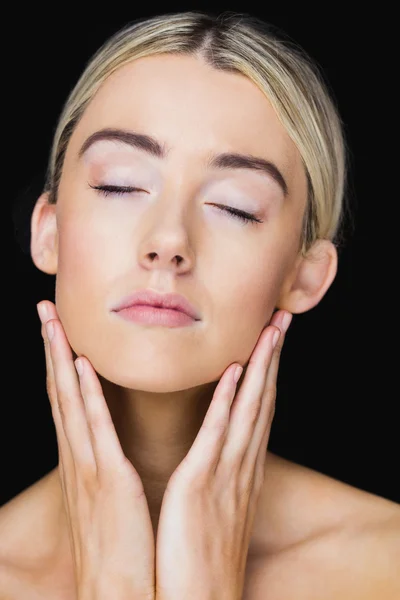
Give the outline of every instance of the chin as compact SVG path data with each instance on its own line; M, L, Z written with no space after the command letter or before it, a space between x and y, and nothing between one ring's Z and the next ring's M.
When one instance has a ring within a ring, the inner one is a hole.
M211 372L209 377L205 377L205 373L201 373L198 368L192 369L182 367L181 361L173 368L164 361L162 365L157 365L153 362L146 362L146 364L122 364L118 362L111 363L108 356L104 362L92 359L91 363L100 379L103 379L112 384L128 389L152 393L172 393L207 384L213 381Z

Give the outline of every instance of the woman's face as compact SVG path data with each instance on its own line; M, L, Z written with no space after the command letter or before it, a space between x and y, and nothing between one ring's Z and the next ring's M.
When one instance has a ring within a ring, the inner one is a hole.
M75 354L87 356L100 376L126 388L157 392L177 391L217 380L232 361L247 362L261 332L271 317L283 285L297 257L303 213L306 205L307 184L299 153L262 92L245 76L215 70L195 57L164 55L141 58L121 68L107 79L87 108L68 144L56 208L58 236L58 261L56 283L56 306ZM198 309L200 320L183 327L148 326L124 320L111 310L123 297L143 288L182 294ZM120 141L102 140L93 143L80 158L79 150L90 135L107 127L155 137L166 152L164 159ZM209 167L210 158L222 153L239 153L261 158L277 167L287 186L287 195L279 178L260 169L236 168L232 160L229 168ZM105 196L90 185L134 186L143 191ZM222 208L230 207L254 214L261 222L243 222Z

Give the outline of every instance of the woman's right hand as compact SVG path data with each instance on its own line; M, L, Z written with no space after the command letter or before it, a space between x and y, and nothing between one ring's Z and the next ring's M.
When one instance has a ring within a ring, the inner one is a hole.
M147 501L141 479L136 470L123 452L96 372L86 357L80 357L79 361L83 367L83 374L78 378L74 364L72 351L57 313L55 305L49 301L43 301L38 307L45 347L47 376L46 383L56 430L59 455L59 470L64 503L68 523L76 580L78 600L155 600L155 548L154 535ZM50 342L48 337L46 324L53 328L54 336ZM47 309L41 315L39 311L41 307Z

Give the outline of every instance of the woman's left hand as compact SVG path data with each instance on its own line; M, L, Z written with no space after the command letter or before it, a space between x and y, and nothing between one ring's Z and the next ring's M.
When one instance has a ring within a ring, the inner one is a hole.
M262 488L269 435L275 410L276 385L280 355L284 336L292 315L285 311L277 311L260 337L250 359L243 382L237 394L233 377L238 363L230 365L219 381L203 423L189 452L170 478L163 499L158 525L156 549L156 600L208 600L216 598L220 600L238 600L242 598L247 557L258 500ZM281 324L286 314L288 319L286 328ZM277 333L279 339L274 349L273 340Z

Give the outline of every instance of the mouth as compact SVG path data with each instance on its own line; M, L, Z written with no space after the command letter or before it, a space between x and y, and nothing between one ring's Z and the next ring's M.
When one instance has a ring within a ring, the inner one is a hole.
M183 312L177 309L166 308L161 306L136 304L123 308L115 313L126 320L142 324L154 326L177 327L192 325L197 322L195 319Z
M114 311L119 312L123 310L131 309L139 310L134 307L141 307L141 311L148 307L157 310L167 310L181 313L195 321L200 320L200 316L197 310L189 301L186 297L180 294L172 293L161 293L148 288L137 291L129 296L125 297L118 305L113 308Z

